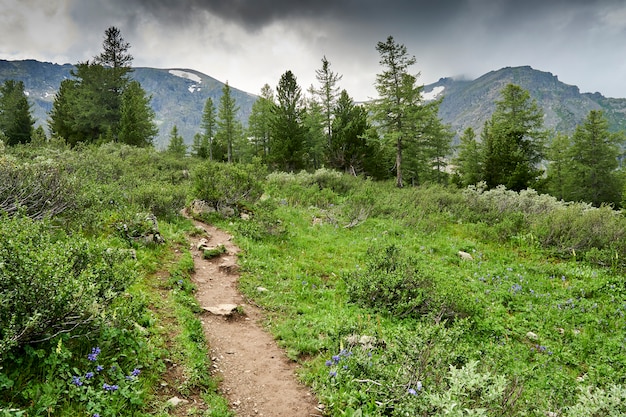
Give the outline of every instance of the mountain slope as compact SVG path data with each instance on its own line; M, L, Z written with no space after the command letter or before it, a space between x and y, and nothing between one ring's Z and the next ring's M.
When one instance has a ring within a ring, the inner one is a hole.
M159 133L155 141L155 147L160 148L167 146L171 129L175 124L187 144L191 143L195 134L200 131L202 114L207 97L211 97L217 109L224 84L215 79L197 71L185 69L161 69L138 67L132 73L132 78L140 82L145 91L152 96L151 104L155 112ZM70 73L74 66L70 64L61 65L33 60L13 61L0 60L0 84L9 79L24 82L25 90L33 105L32 109L37 125L47 126L48 113L51 109L55 94L62 80L72 77ZM256 96L231 87L231 92L240 108L239 119L245 124L248 118Z
M610 123L611 131L626 129L626 99L607 98L598 93L580 93L578 87L563 83L551 73L535 70L528 66L521 67L509 67L490 72L472 81L443 78L437 82L423 87L427 98L443 98L440 108L440 117L459 134L467 127L471 127L480 132L486 120L490 118L495 108L495 102L501 99L500 92L509 82L524 88L543 110L545 127L560 132L572 132L578 124L586 118L590 110L603 110Z

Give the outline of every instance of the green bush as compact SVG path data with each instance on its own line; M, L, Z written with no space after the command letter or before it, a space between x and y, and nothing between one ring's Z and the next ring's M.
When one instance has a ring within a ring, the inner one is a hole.
M257 167L252 165L242 165L228 164L208 161L195 168L192 174L193 188L192 192L194 197L204 201L218 211L225 208L239 209L252 204L261 196L262 190Z
M100 326L107 322L106 309L122 291L136 278L129 263L130 253L108 248L101 243L95 243L76 236L68 236L60 231L53 231L47 221L38 222L22 217L9 218L5 216L0 221L0 358L12 348L28 343L50 339L59 334L70 332L77 334Z
M13 216L19 212L34 219L40 219L57 215L73 207L75 202L76 190L71 177L60 164L47 160L37 160L31 163L19 163L14 159L2 156L0 160L0 211Z
M359 305L370 308L375 311L400 317L409 316L418 316L431 312L435 307L436 302L434 298L433 283L431 278L424 275L417 267L417 262L406 255L395 245L390 245L383 248L374 247L368 250L365 268L347 274L344 278L347 283L347 289L351 300Z

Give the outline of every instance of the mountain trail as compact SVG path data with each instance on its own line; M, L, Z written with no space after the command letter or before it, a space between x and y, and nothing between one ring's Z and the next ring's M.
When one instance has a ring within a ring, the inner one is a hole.
M200 305L205 311L201 319L209 346L212 363L212 374L221 379L220 390L228 400L231 408L238 417L301 417L322 416L317 399L305 386L298 382L295 373L298 365L287 358L285 352L279 348L271 335L264 330L261 323L264 317L262 310L246 301L238 291L238 277L237 254L239 250L231 241L231 236L213 226L195 220L196 226L206 230L206 235L191 238L191 251L194 260L195 270L192 280L197 289L196 297ZM205 259L205 251L215 254L213 258Z

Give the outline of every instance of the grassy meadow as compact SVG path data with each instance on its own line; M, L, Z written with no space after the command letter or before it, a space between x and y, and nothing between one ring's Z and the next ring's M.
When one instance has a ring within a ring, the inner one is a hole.
M626 414L626 239L626 221L621 212L579 204L567 204L529 190L516 193L501 188L486 190L479 185L465 189L432 185L398 189L388 182L375 182L322 169L312 173L268 173L258 165L224 165L116 144L71 149L54 144L6 149L0 158L4 202L16 188L29 191L19 204L1 206L6 215L0 218L0 416L165 416L174 412L167 400L174 395L200 399L186 414L218 417L231 415L207 369L211 366L190 279L193 267L186 240L193 224L180 217L180 209L201 198L220 210L200 217L230 231L241 248L241 292L268 312L265 325L291 358L303 364L300 378L316 392L328 416L615 416ZM246 220L236 215L243 211L251 214ZM47 180L45 190L35 186Z

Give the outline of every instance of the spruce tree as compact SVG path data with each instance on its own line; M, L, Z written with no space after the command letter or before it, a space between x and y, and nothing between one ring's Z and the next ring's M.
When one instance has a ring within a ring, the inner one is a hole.
M380 97L373 102L372 111L375 126L379 126L386 141L394 147L395 153L396 187L403 188L403 152L407 141L417 136L416 128L422 115L422 91L423 87L416 84L417 75L409 74L410 67L414 65L416 61L415 57L409 55L405 46L396 42L390 35L385 42L377 42L376 49L380 55L380 63L383 68L382 72L376 75L376 82L375 87Z
M122 95L121 115L119 131L119 142L141 147L152 146L154 137L158 134L158 129L154 121L155 114L150 105L150 99L137 81L132 81L127 86Z
M546 137L546 132L543 128L543 114L538 107L535 101L531 100L528 92L517 85L509 84L501 92L502 99L496 102L496 109L483 130L484 169L483 176L489 188L493 188L499 185L504 185L509 189L517 191L535 186L541 173L538 165L543 156L543 142Z
M304 108L302 102L302 92L294 74L288 70L281 76L277 89L277 104L274 110L274 116L272 120L273 143L269 157L270 162L275 168L293 172L305 168L304 151L305 131L303 124Z
M455 172L459 178L458 183L463 187L476 184L482 180L482 153L480 144L476 139L476 135L472 127L468 127L463 133L460 139L459 150L457 156L453 162Z
M620 145L624 145L624 137L622 133L610 133L608 123L601 110L592 110L582 124L578 125L572 137L572 144L569 152L571 163L566 174L567 192L567 199L577 201L581 200L591 203L596 206L606 203L618 205L621 201L621 195L623 184L622 177L617 170Z
M177 126L175 124L170 131L169 143L167 148L167 152L172 154L180 158L185 157L187 150L187 146L185 145L183 137L179 135Z
M227 162L234 162L233 149L234 143L240 138L242 129L241 125L237 118L237 113L239 109L233 96L232 95L228 82L226 82L223 87L218 111L217 128L216 136L220 142L226 145L226 158Z
M22 81L6 80L0 88L0 130L4 135L7 141L6 145L13 145L26 143L30 142L33 131L34 120L31 114L31 105L29 102L24 90L24 85Z
M202 116L201 127L203 131L202 138L202 144L208 144L208 156L209 160L214 160L214 141L216 130L216 111L215 106L211 97L208 97L205 103Z
M248 125L248 133L251 138L254 148L254 154L266 162L270 151L272 130L272 122L274 111L276 105L273 91L269 85L266 84L262 87L260 96L253 104L249 118Z

